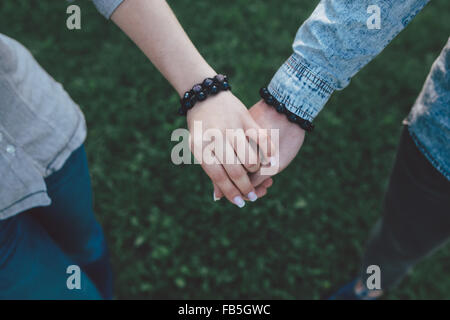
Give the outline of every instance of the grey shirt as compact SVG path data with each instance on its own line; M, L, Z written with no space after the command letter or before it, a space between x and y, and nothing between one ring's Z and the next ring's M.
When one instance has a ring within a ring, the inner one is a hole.
M5 219L33 207L50 205L51 201L47 194L44 178L62 167L64 163L73 151L83 144L86 136L86 126L84 117L79 107L69 96L61 85L42 69L26 48L16 41L0 33L0 176L2 180L0 187L0 219ZM123 0L92 0L101 14L108 18Z

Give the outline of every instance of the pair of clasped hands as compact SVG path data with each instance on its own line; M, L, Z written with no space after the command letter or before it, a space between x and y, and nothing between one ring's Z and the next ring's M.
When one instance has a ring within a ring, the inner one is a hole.
M289 122L286 116L277 112L273 107L268 105L262 99L249 109L230 91L224 91L196 104L187 114L187 120L190 133L190 144L193 155L198 160L202 151L203 156L209 152L213 156L221 151L223 156L214 158L215 161L199 161L202 167L211 180L214 186L214 192L213 197L215 201L224 197L232 203L241 208L245 205L246 201L254 201L266 195L268 188L272 186L273 181L271 177L286 168L296 155L303 144L305 133L297 124ZM223 141L219 144L209 144L209 146L220 145L222 150L206 150L204 138L196 130L195 122L201 123L201 130L216 129L223 133ZM232 136L233 140L226 134L227 130L241 133ZM275 167L270 170L263 170L268 167ZM275 137L274 132L278 133Z
M271 176L285 168L297 154L304 140L304 131L299 126L288 121L285 115L277 113L275 109L261 101L248 109L229 91L222 91L198 103L187 112L187 120L190 133L191 149L195 157L214 184L214 200L224 197L239 207L243 207L246 200L255 201L265 195L273 182ZM192 43L173 13L166 1L135 0L123 2L114 12L111 18L137 45L181 96L195 84L208 77L214 77L217 73L205 60ZM221 148L206 150L211 144L205 147L202 135L194 132L196 122L201 123L202 131L213 129L220 132L224 138ZM244 150L258 154L257 161L246 161L251 158L240 154L239 144L226 139L226 130L243 131L241 144L254 146ZM204 151L214 154L216 161L199 161L199 157L203 155ZM277 168L270 175L264 174L262 169L270 163ZM279 139L272 139L270 129L278 129ZM226 153L226 158L219 159L217 153ZM258 129L265 129L266 134L258 134ZM253 135L244 135L253 129ZM237 161L227 161L231 158Z

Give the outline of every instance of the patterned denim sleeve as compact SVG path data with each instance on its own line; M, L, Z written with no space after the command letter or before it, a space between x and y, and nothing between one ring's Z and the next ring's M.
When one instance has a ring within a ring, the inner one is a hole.
M311 15L303 24L298 31L293 46L294 52L275 74L268 87L269 91L292 112L305 119L311 121L316 117L328 100L334 90L340 90L346 87L354 75L384 49L388 44L413 18L426 4L429 0L407 0L403 1L393 0L354 0L350 1L330 0L322 0ZM380 26L369 24L370 18L374 14L371 9L378 11L380 15Z
M100 13L108 19L110 18L113 13L116 9L124 0L93 0L94 3Z

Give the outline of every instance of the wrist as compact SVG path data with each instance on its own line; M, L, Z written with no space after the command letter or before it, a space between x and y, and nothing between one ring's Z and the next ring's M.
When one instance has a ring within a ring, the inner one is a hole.
M306 131L313 132L314 126L310 121L300 117L296 114L292 112L288 109L284 103L276 99L270 92L266 87L262 87L259 92L261 97L265 103L273 107L278 113L286 115L287 119L291 122L296 124Z
M180 98L196 84L200 83L206 78L212 78L218 73L206 63L205 64L197 67L192 68L185 72L180 72L180 76L178 80L174 82L174 87L180 97Z
M196 104L214 96L218 95L221 91L227 91L231 90L228 78L224 75L218 74L213 77L207 77L200 83L195 84L192 88L184 93L180 99L180 103L181 105L178 112L181 115L187 115L188 111L192 109Z
M220 112L228 110L233 100L234 94L230 91L224 91L210 97L204 101L200 101L191 109L187 111L186 118L188 123L194 120L202 119L208 115L215 116L220 115ZM229 106L225 109L218 106L224 106L224 105Z
M261 105L266 117L272 119L272 123L276 124L274 127L282 130L284 134L287 133L293 137L298 137L296 136L303 137L306 131L296 124L288 120L288 119L284 114L277 112L274 107L266 103L262 98L257 104Z

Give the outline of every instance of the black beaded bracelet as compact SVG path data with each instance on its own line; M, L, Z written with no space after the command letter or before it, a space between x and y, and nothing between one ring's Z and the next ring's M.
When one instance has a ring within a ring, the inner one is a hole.
M214 95L221 91L232 90L227 77L221 74L217 74L214 78L207 78L200 84L194 85L192 89L186 92L180 100L181 106L178 112L181 115L186 115L188 110L194 107L195 103L199 101L203 101L210 95Z
M297 124L303 129L308 132L313 132L314 126L310 121L303 119L295 114L288 110L284 104L276 100L274 96L269 92L267 88L264 87L260 89L260 97L264 100L266 104L273 106L277 112L282 113L286 115L289 121Z

